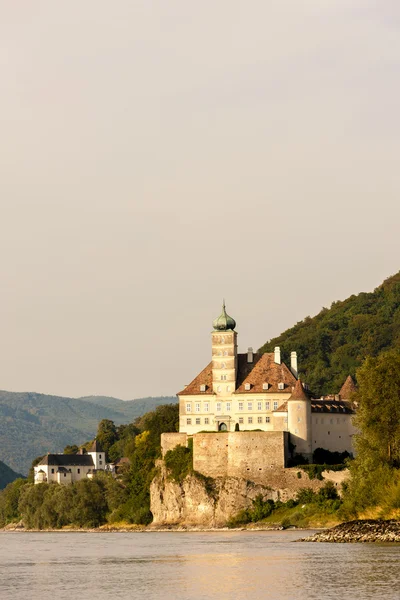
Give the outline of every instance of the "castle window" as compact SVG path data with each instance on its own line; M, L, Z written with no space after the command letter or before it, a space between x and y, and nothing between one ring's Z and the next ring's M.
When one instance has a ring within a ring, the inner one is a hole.
M191 418L187 418L186 423L188 424L186 425L191 425Z
M300 423L301 421L301 417L298 417L297 422Z
M328 431L328 435L330 435L330 431Z
M243 417L239 417L239 424L243 424L244 422L244 421Z
M220 340L221 344L224 344L225 343L225 339L224 336L221 336Z
M200 386L200 390L201 392L205 392L206 390L206 386L205 384L201 384Z
M201 421L199 417L197 418L196 419L196 425L200 425L201 423Z
M216 406L216 410L217 412L221 412L221 403L217 403Z
M267 401L265 403L265 410L268 411L270 410L270 403L271 402Z
M209 412L209 403L207 402L203 404L204 408L204 412Z
M280 383L278 383L278 389L280 390L284 390L284 383L282 382Z
M261 411L262 409L262 402L258 402L257 405L257 409Z
M227 378L228 377L224 374L225 375L221 375L221 380L225 381Z
M263 390L268 390L269 388L269 384L267 383L263 383Z
M278 401L274 401L273 404L273 409L276 410L277 410L278 406Z
M224 354L223 352L224 356L226 356L228 355L228 351L226 350L224 350Z
M231 411L231 404L229 401L226 405L226 409L227 411Z
M265 417L265 422L268 423L270 423L270 417L268 416Z
M246 391L249 391L251 388L251 384L249 383L245 383L245 386L244 387Z
M257 422L260 423L262 423L262 417L260 416L257 417Z
M238 409L239 411L243 411L243 402L239 402L238 405Z
M195 403L195 412L200 412L200 403Z
M102 465L102 461L99 461L99 465Z
M253 423L253 417L248 417L248 423L251 424Z
M223 362L221 365L221 368L224 369L226 368L226 363Z
M100 453L99 458L100 460L102 457Z
M252 402L248 402L247 405L247 407L248 411L252 411L253 407Z
M54 468L53 469L52 467L51 472L53 475L55 471L54 472Z
M221 392L221 386L217 386L217 391L218 393Z
M186 412L191 412L191 403L187 403L186 406Z
M78 467L77 472L79 474L80 474L80 470Z
M204 420L204 424L207 425L209 424L209 418L205 418Z

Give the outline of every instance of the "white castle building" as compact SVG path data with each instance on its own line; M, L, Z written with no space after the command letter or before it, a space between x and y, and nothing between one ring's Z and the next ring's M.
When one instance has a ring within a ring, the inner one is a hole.
M96 470L106 470L106 456L98 441L96 439L88 452L80 452L76 454L47 454L34 468L34 484L55 482L61 484L66 484L73 483L82 479L94 477Z
M355 431L352 421L354 410L350 397L355 390L354 382L349 375L339 394L312 400L307 388L298 377L297 353L292 351L290 368L282 362L280 348L276 347L274 353L257 354L250 348L246 354L239 354L237 349L236 321L227 314L224 303L221 315L213 321L212 344L212 361L178 394L179 404L180 432L190 435L207 431L289 431L291 444L295 446L295 452L310 458L315 449L320 448L332 451L353 453L352 437Z

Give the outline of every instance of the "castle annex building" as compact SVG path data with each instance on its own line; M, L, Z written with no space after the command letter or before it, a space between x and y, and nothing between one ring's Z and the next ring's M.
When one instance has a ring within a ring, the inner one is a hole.
M280 444L295 446L295 452L310 458L316 447L334 451L353 453L352 436L356 432L352 423L353 409L350 396L355 390L354 381L349 377L338 394L317 399L311 398L307 388L298 377L297 353L292 351L290 366L282 362L280 348L276 347L274 353L257 354L250 348L246 354L239 354L237 349L236 321L227 314L224 303L221 314L213 323L213 331L211 335L212 361L178 395L179 400L180 430L182 438L209 431L244 432L267 432L271 434L268 438L281 440ZM286 462L287 451L282 462Z

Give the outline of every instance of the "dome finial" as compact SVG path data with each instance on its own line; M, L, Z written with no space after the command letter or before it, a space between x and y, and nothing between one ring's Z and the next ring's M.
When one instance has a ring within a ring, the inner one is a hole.
M213 326L215 330L234 330L236 326L235 320L226 313L225 299L223 299L222 312L218 318L213 321Z

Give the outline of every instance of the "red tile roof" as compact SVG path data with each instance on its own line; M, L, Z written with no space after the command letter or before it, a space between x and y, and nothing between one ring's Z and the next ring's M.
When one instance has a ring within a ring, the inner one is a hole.
M284 363L278 364L274 362L274 353L254 354L252 363L247 362L247 353L238 354L238 363L236 389L234 393L238 394L245 393L245 394L252 393L258 394L267 392L280 393L291 393L296 383L296 379L288 368ZM178 393L178 395L187 395L212 394L212 361L201 372L185 389ZM206 391L200 392L200 385L206 385ZM285 388L281 390L278 388L278 383L283 383ZM268 390L263 389L264 382L269 384ZM245 390L245 384L250 384L250 390Z
M304 401L308 401L310 400L303 387L303 385L300 379L298 379L295 385L295 387L289 399L289 400Z
M351 398L352 394L356 392L357 391L357 387L351 375L349 375L346 380L341 389L339 393L341 399L348 400Z

